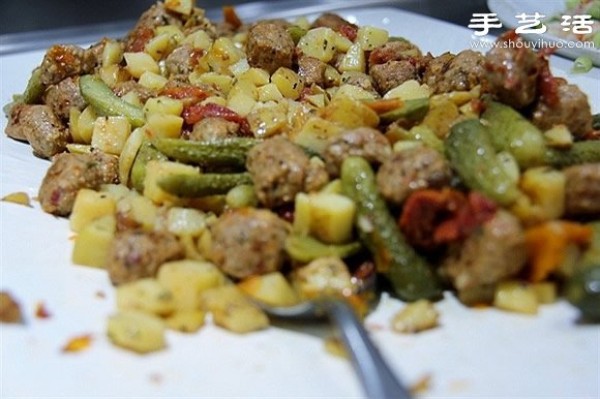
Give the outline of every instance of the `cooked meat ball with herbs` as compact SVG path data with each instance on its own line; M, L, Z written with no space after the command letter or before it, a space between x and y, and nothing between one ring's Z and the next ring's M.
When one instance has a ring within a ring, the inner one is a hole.
M57 84L49 87L45 94L44 101L52 110L56 116L64 120L69 118L71 108L75 108L78 110L82 111L87 104L81 93L79 86L79 77L68 77Z
M281 136L277 136L259 143L249 151L246 163L247 168L252 178L257 196L260 202L268 208L272 208L293 202L297 193L316 191L328 182L328 175L321 163L312 162L302 148Z
M39 190L38 197L43 210L49 213L59 216L66 216L70 214L78 191L83 188L97 189L103 184L116 183L118 179L118 158L101 152L95 152L88 154L63 153L55 156L43 180Z
M450 53L445 53L438 57L425 60L424 62L426 66L422 81L431 88L434 93L445 93L455 91L468 91L481 84L484 77L484 56L480 53L470 50L465 50L455 55Z
M193 128L189 135L189 139L195 141L211 141L234 137L238 136L240 131L240 127L238 123L234 122L218 117L207 117L194 124Z
M248 62L251 66L264 69L271 74L281 67L291 68L295 51L295 45L290 35L285 28L281 24L267 21L268 22L260 22L252 26L249 30L246 45L246 50Z
M566 180L565 193L565 214L572 216L596 216L600 215L600 163L595 163L591 164L585 164L572 166L565 169L564 172Z
M286 258L285 243L289 228L288 224L271 211L262 209L248 208L241 208L222 214L214 224L210 227L212 243L210 254L210 258L223 272L232 277L243 278L253 275L258 275L280 270Z
M322 155L326 163L327 169L330 175L334 177L339 175L341 166L345 158L352 156L359 156L374 164L380 164L389 159L392 154L392 148L387 138L378 130L368 127L360 127L346 132L330 140Z
M420 146L394 153L389 159L382 164L377 173L377 182L378 188L382 196L388 201L396 204L400 204L413 192L420 189L431 188L436 188L447 186L450 182L452 175L449 163L439 152L428 147Z

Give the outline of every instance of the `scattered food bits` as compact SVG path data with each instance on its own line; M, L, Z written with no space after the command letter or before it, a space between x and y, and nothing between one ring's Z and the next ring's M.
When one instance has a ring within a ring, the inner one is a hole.
M342 341L339 337L335 337L327 337L324 342L324 346L327 353L337 357L349 359L349 355L345 348L345 347Z
M83 334L85 335L78 336L70 339L62 348L62 352L69 353L79 352L89 348L93 339L91 334Z
M19 305L8 292L2 291L0 294L0 322L5 323L22 323L23 319L20 307Z
M410 386L410 392L414 395L418 395L423 394L430 390L431 389L432 381L432 375L430 374L426 374L420 378Z
M38 302L36 305L35 313L35 317L39 319L46 319L51 317L52 315L48 310L43 302Z
M1 201L13 203L26 206L28 207L32 207L30 198L28 194L24 192L16 192L8 194L6 196L2 197Z
M415 333L436 327L438 326L438 322L439 314L432 303L427 300L419 300L415 302L408 304L392 318L392 329L397 332L402 333Z

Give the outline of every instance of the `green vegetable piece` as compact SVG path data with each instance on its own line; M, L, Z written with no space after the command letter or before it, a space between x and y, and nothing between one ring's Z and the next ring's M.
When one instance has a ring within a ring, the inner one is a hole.
M595 113L592 117L592 128L595 130L600 130L600 113L596 114Z
M554 148L547 148L545 152L545 163L556 168L563 168L568 166L586 163L593 163L600 162L600 141L593 140L575 142L571 147L566 149Z
M363 247L359 242L355 242L339 245L328 245L310 236L290 235L285 242L285 247L287 254L294 260L303 263L307 263L318 258L332 256L343 258L356 254Z
M476 119L461 122L453 126L445 142L446 155L454 169L468 187L481 192L502 205L510 205L517 199L520 193L516 183L506 171L500 159L496 155L496 151L493 145L486 127Z
M543 165L546 146L544 137L541 131L518 112L509 106L493 101L489 101L486 105L486 109L481 118L487 124L490 140L497 151L506 151L512 154L521 168L525 168Z
M154 146L167 156L180 162L214 167L223 166L231 166L244 167L248 150L261 141L253 138L231 138L215 141L194 141L179 139L161 138L153 141Z
M200 173L196 175L178 174L170 175L158 181L158 185L164 190L179 197L194 198L221 194L225 194L235 186L241 185L252 184L250 173L233 173L229 174L223 173Z
M41 98L46 88L44 84L42 83L41 78L42 71L40 67L33 70L24 92L20 99L23 103L28 104L33 104L38 102Z
M569 279L565 288L565 296L570 303L579 309L584 319L600 322L600 264L596 264L576 271L574 275Z
M398 130L399 136L402 141L419 142L423 143L426 146L436 150L441 153L445 152L444 151L444 142L438 137L436 135L431 128L423 125L418 125L413 127L409 130L401 129Z
M442 292L438 278L426 260L419 256L411 246L406 243L405 239L388 209L385 201L378 192L374 174L368 162L360 157L349 157L342 163L341 178L344 193L356 202L357 208L356 225L363 243L373 255L378 271L387 277L392 285L396 294L402 299L408 301L414 301L420 299L434 299L439 298Z
M593 44L596 49L600 48L600 31L593 36L592 41Z
M397 121L412 121L410 122L418 121L424 118L429 109L429 98L418 98L418 99L405 100L403 106L380 115L380 120L384 123L391 123Z
M589 72L592 68L593 67L593 63L592 59L588 56L580 56L575 59L572 67L571 72L576 73L585 73Z
M298 43L303 36L307 33L307 30L302 28L296 25L292 25L286 28L287 31L290 35L294 43L295 44L299 44Z
M82 96L95 110L99 114L105 116L122 116L126 117L133 127L137 127L142 126L145 122L145 117L143 109L127 102L114 94L110 88L98 77L90 75L85 75L80 78L79 84Z
M144 182L146 174L146 166L150 160L154 160L165 161L169 159L154 147L150 142L144 142L140 148L133 163L130 174L130 179L132 187L142 194L144 190Z

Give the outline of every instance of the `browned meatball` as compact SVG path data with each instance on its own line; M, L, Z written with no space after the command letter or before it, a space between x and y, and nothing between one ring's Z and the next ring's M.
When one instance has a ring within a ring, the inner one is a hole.
M311 24L311 28L326 27L338 32L342 30L346 27L357 29L357 26L351 23L340 16L336 14L332 13L323 13Z
M535 106L532 119L534 124L541 129L545 130L549 129L555 125L562 124L566 125L575 138L580 138L592 131L592 115L587 96L575 85L569 84L562 80L558 80L559 84L555 104L550 105L542 98Z
M262 68L271 74L281 67L291 68L295 49L295 45L290 35L287 31L281 24L269 22L259 22L251 27L248 33L246 47L246 51L248 58L248 63L253 67Z
M66 78L92 72L97 65L98 61L96 57L96 53L93 49L87 50L75 45L54 45L48 49L40 66L41 70L40 81L47 86L58 83Z
M394 153L391 158L382 164L377 173L377 183L379 191L385 199L393 203L400 204L413 192L420 189L431 188L438 188L447 185L451 179L451 169L446 159L438 152L425 146L421 146Z
M45 105L36 105L20 104L12 108L9 123L6 129L7 135L19 139L24 139L29 142L35 155L44 158L49 158L64 151L70 136L68 131L49 106Z
M327 170L331 176L338 176L344 159L350 156L360 156L372 163L380 164L389 159L392 154L391 145L385 136L379 131L375 129L367 127L363 127L348 131L337 137L331 139L322 155L326 163Z
M383 64L375 65L370 69L369 74L372 76L379 93L383 95L390 90L407 81L417 78L417 72L415 66L410 61L406 61L389 61Z
M98 189L102 184L115 183L118 179L118 157L97 152L92 154L84 154L62 153L55 157L42 182L38 195L43 211L59 216L65 216L71 213L77 192L82 188Z
M129 80L122 82L118 82L113 89L113 91L117 96L121 97L130 92L134 92L138 97L143 104L150 98L156 96L156 92L141 85L137 82L133 80Z
M493 293L493 287L499 282L516 275L524 267L527 257L524 230L516 217L507 211L498 210L492 219L484 223L480 229L476 229L464 242L451 249L449 254L441 266L441 272L450 279L453 286L457 289L459 297L464 302L483 301L491 299L484 294ZM473 296L474 291L481 294Z
M312 162L300 147L281 136L277 136L256 145L249 151L246 166L251 175L259 201L267 207L271 208L292 202L298 193L317 190L327 183L328 177L324 167L320 164Z
M242 208L222 214L215 224L211 226L212 239L211 260L220 267L223 272L230 276L237 278L243 278L253 275L263 274L279 270L285 260L285 241L288 234L288 225L275 214L268 210L251 208Z
M407 40L395 40L393 41L389 41L370 52L368 60L368 65L369 69L376 65L384 64L390 61L396 61L418 59L422 57L420 49L412 43Z
M109 249L108 258L106 267L112 283L117 285L148 277L154 277L162 263L185 258L185 249L174 234L167 232L160 232L156 231L146 232L139 230L126 230L117 233Z
M327 64L315 58L307 56L301 56L298 61L298 74L304 81L307 86L314 84L321 86L325 86L326 82L325 75Z
M565 195L565 214L573 216L586 216L600 215L600 163L585 164L568 167L564 171L566 180Z
M231 121L228 121L222 118L216 117L207 117L194 124L193 129L189 136L189 140L200 141L211 141L233 137L237 137L240 130L239 124Z
M539 61L537 55L530 49L523 46L516 48L513 46L504 46L500 45L495 47L486 54L484 65L485 77L487 85L487 89L500 101L517 109L521 109L531 104L535 100L537 93L537 82L540 69ZM515 37L508 40L521 41L520 37ZM499 42L506 41L505 37L500 37Z
M484 59L483 55L477 52L470 50L466 50L454 55L450 53L445 53L440 56L427 61L425 71L423 77L423 83L425 83L436 93L443 93L455 91L467 91L480 84L484 75L484 71L483 67Z
M49 105L56 116L63 119L69 119L70 109L74 107L79 110L83 110L86 105L86 101L81 94L79 86L79 77L68 77L57 84L49 87L45 94L44 102Z
M129 32L125 39L125 51L134 52L143 51L145 45L154 35L154 29L160 26L169 25L182 26L181 21L177 18L175 14L170 13L164 6L163 2L158 2L153 5L141 15L133 29Z
M203 53L201 50L196 50L191 44L184 44L172 51L165 60L165 68L170 75L188 74L193 71L198 62L198 60Z

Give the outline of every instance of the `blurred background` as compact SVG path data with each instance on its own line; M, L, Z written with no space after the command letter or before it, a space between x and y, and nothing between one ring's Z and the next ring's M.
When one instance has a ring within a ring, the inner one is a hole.
M140 14L152 4L154 0L106 0L98 1L54 0L2 0L0 11L0 40L14 40L14 34L30 33L34 31L41 31L103 24L108 30L112 27L120 28L137 19ZM487 12L486 0L398 0L386 2L395 7L430 16L464 26L468 24L470 18L474 12ZM242 16L252 18L252 13L258 13L254 18L273 8L299 7L309 5L336 3L331 1L274 0L264 1L257 7L252 7L252 0L197 0L197 5L208 10L210 16L220 18L220 8L224 5L246 5L239 8L243 11ZM366 0L362 2L366 7L373 5L373 1ZM338 0L337 3L346 3Z

